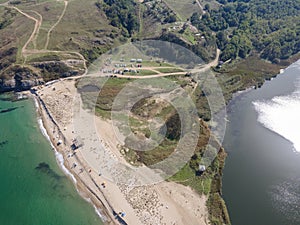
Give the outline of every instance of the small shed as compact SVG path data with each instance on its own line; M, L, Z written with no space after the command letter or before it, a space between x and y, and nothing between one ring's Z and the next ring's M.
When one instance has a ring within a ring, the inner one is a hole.
M204 165L199 165L199 172L204 172L206 170L206 166Z

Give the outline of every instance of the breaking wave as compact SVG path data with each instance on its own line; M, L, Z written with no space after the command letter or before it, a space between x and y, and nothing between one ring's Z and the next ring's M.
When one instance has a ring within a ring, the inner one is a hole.
M253 102L255 109L258 113L258 121L271 131L275 132L283 137L293 143L295 151L300 152L300 82L298 82L296 86L296 91L289 95L285 96L276 96L270 100L264 101L257 101Z
M44 136L45 136L50 143L53 150L54 150L56 159L59 163L60 166L65 174L69 176L76 185L77 181L73 174L64 166L64 162L63 155L57 151L55 147L52 143L46 129L45 128L43 122L41 118L39 118L38 121L39 127L43 135Z

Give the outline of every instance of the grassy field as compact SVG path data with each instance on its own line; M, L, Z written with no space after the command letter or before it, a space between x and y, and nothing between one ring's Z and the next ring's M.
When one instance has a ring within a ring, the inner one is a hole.
M116 37L120 36L117 28L112 27L107 20L103 12L95 6L95 1L91 0L83 1L77 0L69 1L65 13L60 21L59 20L62 14L65 5L63 1L57 1L51 0L49 1L40 1L36 4L32 2L24 4L17 4L16 7L33 17L42 21L39 31L34 40L28 44L28 49L44 49L46 44L48 33L51 28L53 29L51 33L49 33L49 42L48 49L58 51L76 51L81 53L89 60L96 59L100 54L105 52L113 46L117 45L120 41ZM32 32L35 22L23 16L24 21L21 29L26 27L28 31L24 34ZM7 29L9 33L12 31Z
M52 36L56 38L51 38L49 45L49 49L62 50L67 50L80 51L81 49L104 48L106 45L111 46L115 41L108 37L110 33L114 28L108 24L110 22L105 19L105 17L95 6L95 1L91 0L86 1L74 0L69 3L68 8L65 15L61 21L52 32ZM103 43L102 45L96 44L99 42Z
M27 57L27 63L37 62L52 61L57 61L70 59L81 60L81 59L78 55L70 53L54 53L48 52L50 53L43 53L33 54Z
M144 61L142 64L143 66L148 67L161 67L159 66L166 67L174 67L174 65L164 62L152 61Z
M2 19L6 13L13 15L11 21L8 26L3 29L0 30L0 46L2 46L2 48L17 47L18 51L16 57L16 62L22 64L23 60L21 56L21 49L26 42L30 36L32 31L33 31L34 23L33 21L26 18L22 15L13 9L6 8L2 7L0 7L0 14Z
M39 49L43 49L45 46L46 41L47 37L47 34L51 27L56 23L62 12L64 7L64 2L56 1L48 1L37 5L30 5L19 8L26 10L24 11L29 12L31 11L29 10L33 10L38 13L42 16L42 22L39 33L36 40L36 48ZM40 18L36 15L35 16L36 18ZM54 38L56 37L51 37Z
M162 73L172 73L183 72L185 71L179 68L156 68L156 70Z
M70 59L75 60L82 60L76 52L80 53L90 62L109 49L113 46L117 45L121 36L117 28L111 26L102 11L95 6L95 1L91 0L83 2L79 0L69 1L66 8L64 1L48 0L42 0L38 1L23 1L5 6L0 6L1 21L6 20L5 25L1 27L0 34L0 43L1 51L5 51L10 48L14 47L19 50L15 53L15 63L30 68L32 62L57 61ZM21 14L21 11L25 13L41 22L35 35L32 34L35 26L35 21ZM84 65L82 61L81 65L75 66L72 68L79 71L79 75L84 69ZM38 76L43 77L42 70L34 69ZM26 42L27 44L25 51L30 50L23 54L22 49ZM47 72L47 80L51 79L51 74ZM31 36L33 37L30 42L27 42ZM11 8L16 7L20 12ZM53 53L49 51L62 51ZM78 74L76 71L72 74ZM48 30L52 30L51 34ZM57 78L57 74L53 77Z
M137 72L125 72L124 75L131 75L142 76L153 75L158 74L158 73L152 70L144 69L138 69Z
M105 119L111 119L111 111L114 98L115 98L125 85L132 81L132 80L125 79L119 78L109 78L105 83L100 92L97 100L96 109L95 109L97 114Z
M233 63L225 64L221 69L217 69L217 78L222 88L225 99L228 101L232 98L232 94L238 91L243 90L252 86L259 87L263 84L265 80L275 76L279 73L280 69L284 66L269 63L258 58L258 57L254 55L249 57L245 60L237 60Z
M198 192L198 193L207 195L210 193L211 187L212 177L210 176L204 175L206 176L196 176L196 172L188 165L190 164L186 164L181 170L169 179L170 181L174 181L181 184L192 187L192 188Z
M217 9L222 5L215 0L199 0L200 4L204 7L207 3L209 5L211 9Z
M209 168L208 167L203 174L199 175L194 168L193 162L194 155L191 161L187 164L177 173L168 180L173 181L191 187L201 195L204 194L208 196L207 206L208 208L210 221L214 224L230 224L229 215L224 201L221 196L221 182L222 172L224 165L226 154L223 148L220 148L219 152L216 158Z
M153 75L157 74L157 72L150 70L143 69L139 70L139 73L135 73L132 75L140 75L142 76L145 75L143 76L148 75Z
M195 12L199 12L200 8L199 7L195 2L194 0L164 0L171 9L175 11L177 15L181 18L181 20L185 21L190 18L193 13Z
M95 0L71 0L68 5L65 15L53 30L50 36L49 50L64 51L60 53L41 52L27 55L27 66L21 53L22 48L32 33L35 24L33 20L27 18L15 10L0 6L0 15L1 19L6 17L10 18L7 26L0 30L0 42L1 52L10 48L18 49L15 54L16 62L12 63L32 68L33 62L56 61L71 59L82 60L79 56L70 52L76 51L82 53L86 59L90 62L109 49L127 41L121 34L121 29L111 26L102 11L95 7ZM200 177L196 170L207 140L208 130L203 129L199 139L197 148L195 152L196 156L176 174L170 180L189 186L201 194L205 194L209 196L208 206L211 220L213 224L218 224L222 221L228 223L229 220L225 204L221 197L221 182L222 170L226 156L222 148L217 158L211 166ZM215 69L215 74L222 88L227 102L231 99L233 93L251 86L260 87L264 81L278 73L281 66L268 63L254 55L245 60L236 60L232 63L225 64L221 68ZM38 19L42 16L42 23L36 39L28 45L28 49L44 49L49 29L56 23L64 8L64 2L53 0L39 0L15 5L25 12ZM134 79L111 78L105 84L98 97L96 108L96 114L106 119L111 119L111 112L113 101L120 91ZM133 131L148 137L151 133L147 126L152 117L148 115L155 112L158 117L168 120L176 112L171 106L161 107L156 111L149 103L141 106L139 111L133 112L130 118L130 124ZM125 154L126 158L129 162L142 163L146 165L151 165L169 156L176 147L177 141L165 139L159 147L147 152L137 152L129 149ZM195 102L199 116L205 120L210 120L210 109L205 95L200 88L193 88L195 84L183 76L173 76L167 78L193 94L192 98ZM139 17L141 24L139 33L133 36L133 39L137 37L142 38L159 37L164 29L168 30L169 26L175 26L175 23L165 24L154 19L153 15L144 15L145 5L141 4ZM200 10L198 5L192 0L163 0L177 15L184 22L195 12ZM182 70L166 62L144 61L142 67L153 67L161 73L183 72ZM191 44L195 44L197 40L192 30L188 28L178 36ZM158 73L148 69L142 69L138 72L131 75L153 75ZM202 5L208 4L213 8L219 7L215 0L200 0ZM158 79L158 87L168 89ZM0 0L0 4L7 1ZM49 76L49 80L54 77ZM143 116L145 112L148 116Z

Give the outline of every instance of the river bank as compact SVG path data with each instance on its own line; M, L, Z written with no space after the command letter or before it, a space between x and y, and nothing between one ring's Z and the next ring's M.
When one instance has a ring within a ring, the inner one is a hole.
M141 210L135 207L141 207L141 205L136 205L117 186L103 177L99 176L99 171L97 168L97 160L94 160L94 165L86 161L87 157L91 157L93 154L85 152L80 149L74 152L70 147L77 135L72 124L72 103L76 92L73 79L71 78L46 86L42 86L35 88L35 92L41 117L43 122L42 131L51 142L53 148L57 150L56 154L60 165L67 175L69 170L73 175L68 174L83 197L91 200L97 211L100 210L107 224L121 223L115 219L117 215L123 224L129 221L142 221L141 224L152 223L149 219L149 214L157 221L163 221L167 224L174 222L181 224L187 223L188 219L193 218L193 222L189 221L189 223L199 224L199 217L203 220L203 224L207 224L207 210L205 206L207 199L194 193L191 189L178 184L168 182L157 188L144 189L138 190L130 189L130 195L136 197L143 198L145 193L153 190L154 196L149 196L154 199L153 204ZM187 205L185 198L176 203L172 202L173 196L186 196L187 192L191 194L189 200L191 204ZM221 195L221 184L220 177L217 177L214 189L217 189L218 196ZM108 143L112 141L111 137L104 137L108 134L113 132L106 132L101 135L103 142ZM188 212L192 208L196 208L199 212L194 212L188 216ZM152 216L151 214L151 208L160 208ZM118 214L126 210L126 217L122 218ZM219 175L222 177L223 161L220 166ZM103 129L103 121L98 122L102 131L108 129ZM210 199L212 204L216 203L214 199ZM201 202L199 204L193 205L195 201ZM158 204L158 200L165 203ZM226 208L224 203L220 204ZM102 187L104 182L106 187ZM167 195L172 190L172 194ZM149 201L148 197L145 201ZM143 200L139 203L143 204ZM177 217L173 217L174 213ZM223 155L222 159L226 158ZM211 205L212 209L215 206Z
M228 106L228 116L229 122L227 131L225 136L224 145L229 154L224 171L223 184L223 195L227 205L231 218L232 224L256 224L260 225L267 224L274 224L278 225L287 224L299 224L299 214L297 209L299 206L299 177L298 173L300 160L299 155L295 151L293 135L293 131L297 126L297 120L298 116L295 117L293 113L297 108L297 96L299 75L299 61L286 69L275 79L266 82L260 89L247 91L240 94L232 100ZM288 135L281 131L289 131ZM283 128L287 125L287 129Z

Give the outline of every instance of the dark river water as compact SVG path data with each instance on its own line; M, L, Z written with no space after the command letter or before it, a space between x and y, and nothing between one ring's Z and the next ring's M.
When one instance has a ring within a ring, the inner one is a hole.
M300 93L300 60L287 69L275 79L266 82L262 88L245 92L235 97L228 107L228 118L230 122L228 123L225 138L223 143L228 153L223 180L223 195L227 205L231 219L233 225L300 225Z

